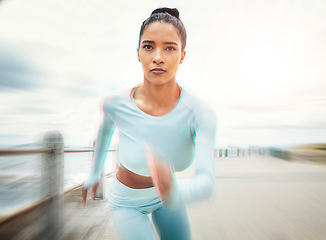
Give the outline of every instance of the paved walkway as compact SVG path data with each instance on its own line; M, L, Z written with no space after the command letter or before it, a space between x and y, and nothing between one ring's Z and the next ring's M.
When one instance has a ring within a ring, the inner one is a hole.
M253 156L249 157L221 158L216 160L216 186L214 198L188 206L189 214L192 230L193 240L326 240L326 166L308 161L285 161L278 158ZM87 202L87 207L82 207L80 189L65 195L64 233L60 239L65 240L83 239L88 240L117 239L110 216L107 199L103 200L91 200ZM106 196L110 186L111 178L107 178Z

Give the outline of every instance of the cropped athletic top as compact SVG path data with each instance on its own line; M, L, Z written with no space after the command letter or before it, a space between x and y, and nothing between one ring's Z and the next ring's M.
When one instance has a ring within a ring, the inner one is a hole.
M194 160L195 175L187 178L175 178L175 185L182 200L187 202L209 197L213 193L215 175L214 170L214 151L216 128L216 116L213 110L198 99L183 90L175 107L168 113L162 116L152 116L147 114L138 108L129 90L120 94L104 98L100 107L103 111L102 118L98 131L94 154L94 163L90 176L84 184L84 188L89 188L99 181L100 175L105 161L106 155L105 149L109 146L111 138L116 127L119 131L119 141L118 164L135 173L144 176L152 176L147 162L145 150L146 145L150 145L156 155L170 163L173 167L175 171L181 171L187 169Z

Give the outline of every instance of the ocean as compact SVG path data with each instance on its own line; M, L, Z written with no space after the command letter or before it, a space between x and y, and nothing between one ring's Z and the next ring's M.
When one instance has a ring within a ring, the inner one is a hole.
M0 217L10 214L39 200L42 198L41 193L42 154L36 154L34 155L27 155L5 156L0 156ZM87 177L89 173L91 164L92 153L64 153L64 190L67 190L82 183ZM109 152L105 164L105 172L107 173L113 170L114 163L113 160L115 157L115 152Z

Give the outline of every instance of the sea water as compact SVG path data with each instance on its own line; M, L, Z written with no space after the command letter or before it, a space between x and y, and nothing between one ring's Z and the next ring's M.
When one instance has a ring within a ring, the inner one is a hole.
M42 163L42 154L35 154L33 155L4 156L0 157L0 217L10 214L39 200L43 197L41 189ZM74 187L82 183L87 177L91 168L92 158L92 153L85 152L81 153L64 153L64 189L65 191ZM115 152L108 152L107 159L105 165L105 172L109 172L113 170L114 163L113 160L115 157Z

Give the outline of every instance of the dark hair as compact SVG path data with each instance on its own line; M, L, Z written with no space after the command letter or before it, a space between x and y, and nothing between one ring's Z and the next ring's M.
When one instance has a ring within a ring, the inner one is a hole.
M156 8L151 14L149 18L148 18L142 23L140 31L139 38L138 49L140 46L140 41L144 31L146 27L147 26L152 23L157 21L170 23L175 26L176 30L177 29L180 36L182 45L181 47L182 51L185 49L186 45L186 40L187 36L185 28L182 22L179 18L179 11L175 8Z

